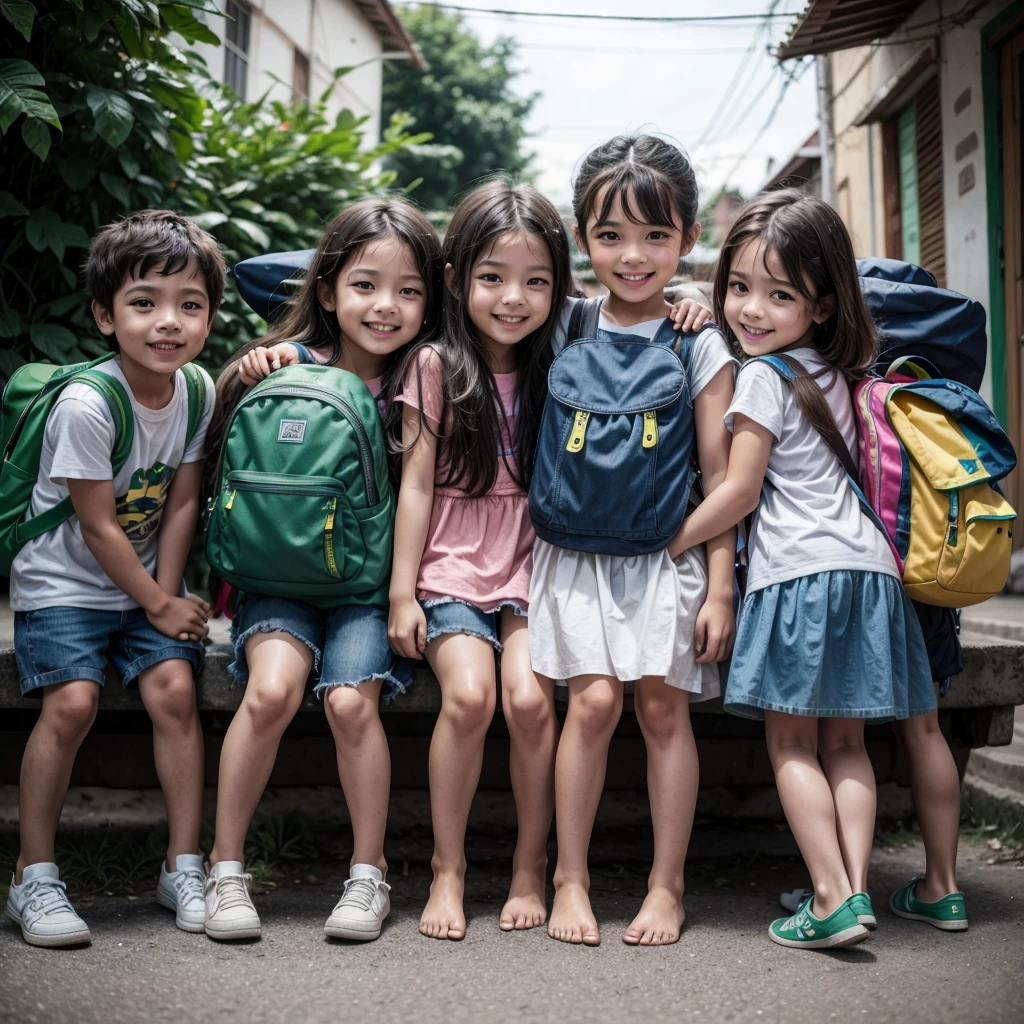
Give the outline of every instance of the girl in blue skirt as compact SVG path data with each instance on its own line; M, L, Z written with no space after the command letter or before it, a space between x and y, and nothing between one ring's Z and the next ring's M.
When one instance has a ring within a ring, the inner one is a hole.
M850 237L836 212L823 201L792 189L759 196L742 211L723 246L714 291L715 317L731 346L743 359L726 421L734 436L726 479L687 519L668 552L673 556L720 533L723 526L758 510L749 543L748 580L724 702L729 712L765 721L766 738L783 807L813 882L813 891L792 917L772 922L769 936L780 945L807 948L841 947L864 940L875 919L865 889L875 818L875 781L863 739L865 721L903 720L933 710L935 697L924 640L887 541L859 503L840 458L856 460L857 436L849 386L865 375L876 357L876 332L861 295ZM758 357L781 356L781 368Z

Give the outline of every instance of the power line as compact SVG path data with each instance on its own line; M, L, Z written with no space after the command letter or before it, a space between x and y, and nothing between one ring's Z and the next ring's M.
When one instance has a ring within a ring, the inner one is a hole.
M462 13L496 15L507 17L525 17L663 24L697 24L740 23L771 18L789 18L793 15L784 13L738 14L695 16L645 16L572 12L531 11L472 7L438 2L421 2L417 0L392 0L393 5L429 7Z
M625 47L611 43L606 45L581 45L571 42L560 44L556 43L524 42L517 39L515 43L516 50L525 49L547 50L565 52L609 52L619 54L661 54L668 53L687 56L712 56L745 52L745 47L691 48L684 49L677 47Z

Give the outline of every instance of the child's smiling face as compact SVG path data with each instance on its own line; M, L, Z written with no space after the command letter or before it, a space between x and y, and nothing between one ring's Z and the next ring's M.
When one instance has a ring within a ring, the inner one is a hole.
M819 301L806 297L788 277L780 261L771 250L766 252L763 238L751 238L736 253L730 266L724 308L725 318L732 333L748 356L764 355L792 346L811 343L816 326L828 319L834 309L834 297L828 296Z
M589 253L594 272L599 282L608 288L613 297L623 303L642 305L655 301L663 301L663 289L677 272L680 257L690 251L699 236L700 226L696 223L689 232L684 231L681 219L671 224L636 223L627 216L620 196L616 195L603 222L597 222L606 197L603 193L597 197L593 212L584 228L584 238L580 238L580 225L573 228L578 245ZM629 196L628 204L634 212L638 207L635 199Z
M115 337L121 354L122 366L126 364L146 373L168 377L201 353L214 316L204 279L193 261L176 273L162 275L160 267L154 267L142 277L128 276L113 296L112 307L109 311L94 299L92 309L97 325L103 334Z
M500 236L473 266L468 294L465 298L468 313L497 372L508 372L512 347L543 326L551 312L554 269L547 243L534 235L518 231ZM455 285L454 269L449 265L444 272L449 289Z
M317 291L321 307L336 315L344 346L353 346L372 359L383 361L388 355L413 340L420 331L426 311L427 287L409 247L394 237L385 237L368 243L345 264L333 282L319 281Z

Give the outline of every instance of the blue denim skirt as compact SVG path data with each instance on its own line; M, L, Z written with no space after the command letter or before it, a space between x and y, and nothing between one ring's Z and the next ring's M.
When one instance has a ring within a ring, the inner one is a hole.
M765 710L815 717L847 717L877 720L903 719L935 710L936 701L926 648L917 615L898 578L868 571L834 570L797 578L747 594L742 606L724 701L725 710L744 717L763 719Z

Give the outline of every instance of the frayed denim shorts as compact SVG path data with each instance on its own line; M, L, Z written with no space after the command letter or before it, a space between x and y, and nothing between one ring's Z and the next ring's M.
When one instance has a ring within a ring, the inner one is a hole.
M502 649L498 632L498 618L503 607L511 607L515 615L525 617L528 613L516 602L510 600L492 611L486 612L467 602L453 598L439 598L421 602L427 622L426 642L429 643L440 636L454 634L465 634L479 637L491 643L499 653Z
M389 645L387 632L388 614L386 610L370 605L345 605L325 610L295 599L242 593L233 619L231 635L235 658L229 669L238 683L243 685L248 681L249 671L245 654L245 642L256 633L285 632L305 644L314 654L313 670L318 678L313 691L320 697L325 690L338 686L357 686L363 682L383 680L382 697L387 703L406 691L412 679L413 663L394 654Z
M103 686L108 658L114 664L126 689L137 689L140 674L161 662L177 659L187 660L194 672L201 671L204 661L204 648L200 642L179 640L160 633L150 622L142 608L115 611L59 606L15 613L15 652L22 696L41 698L44 687L76 680L89 680Z

